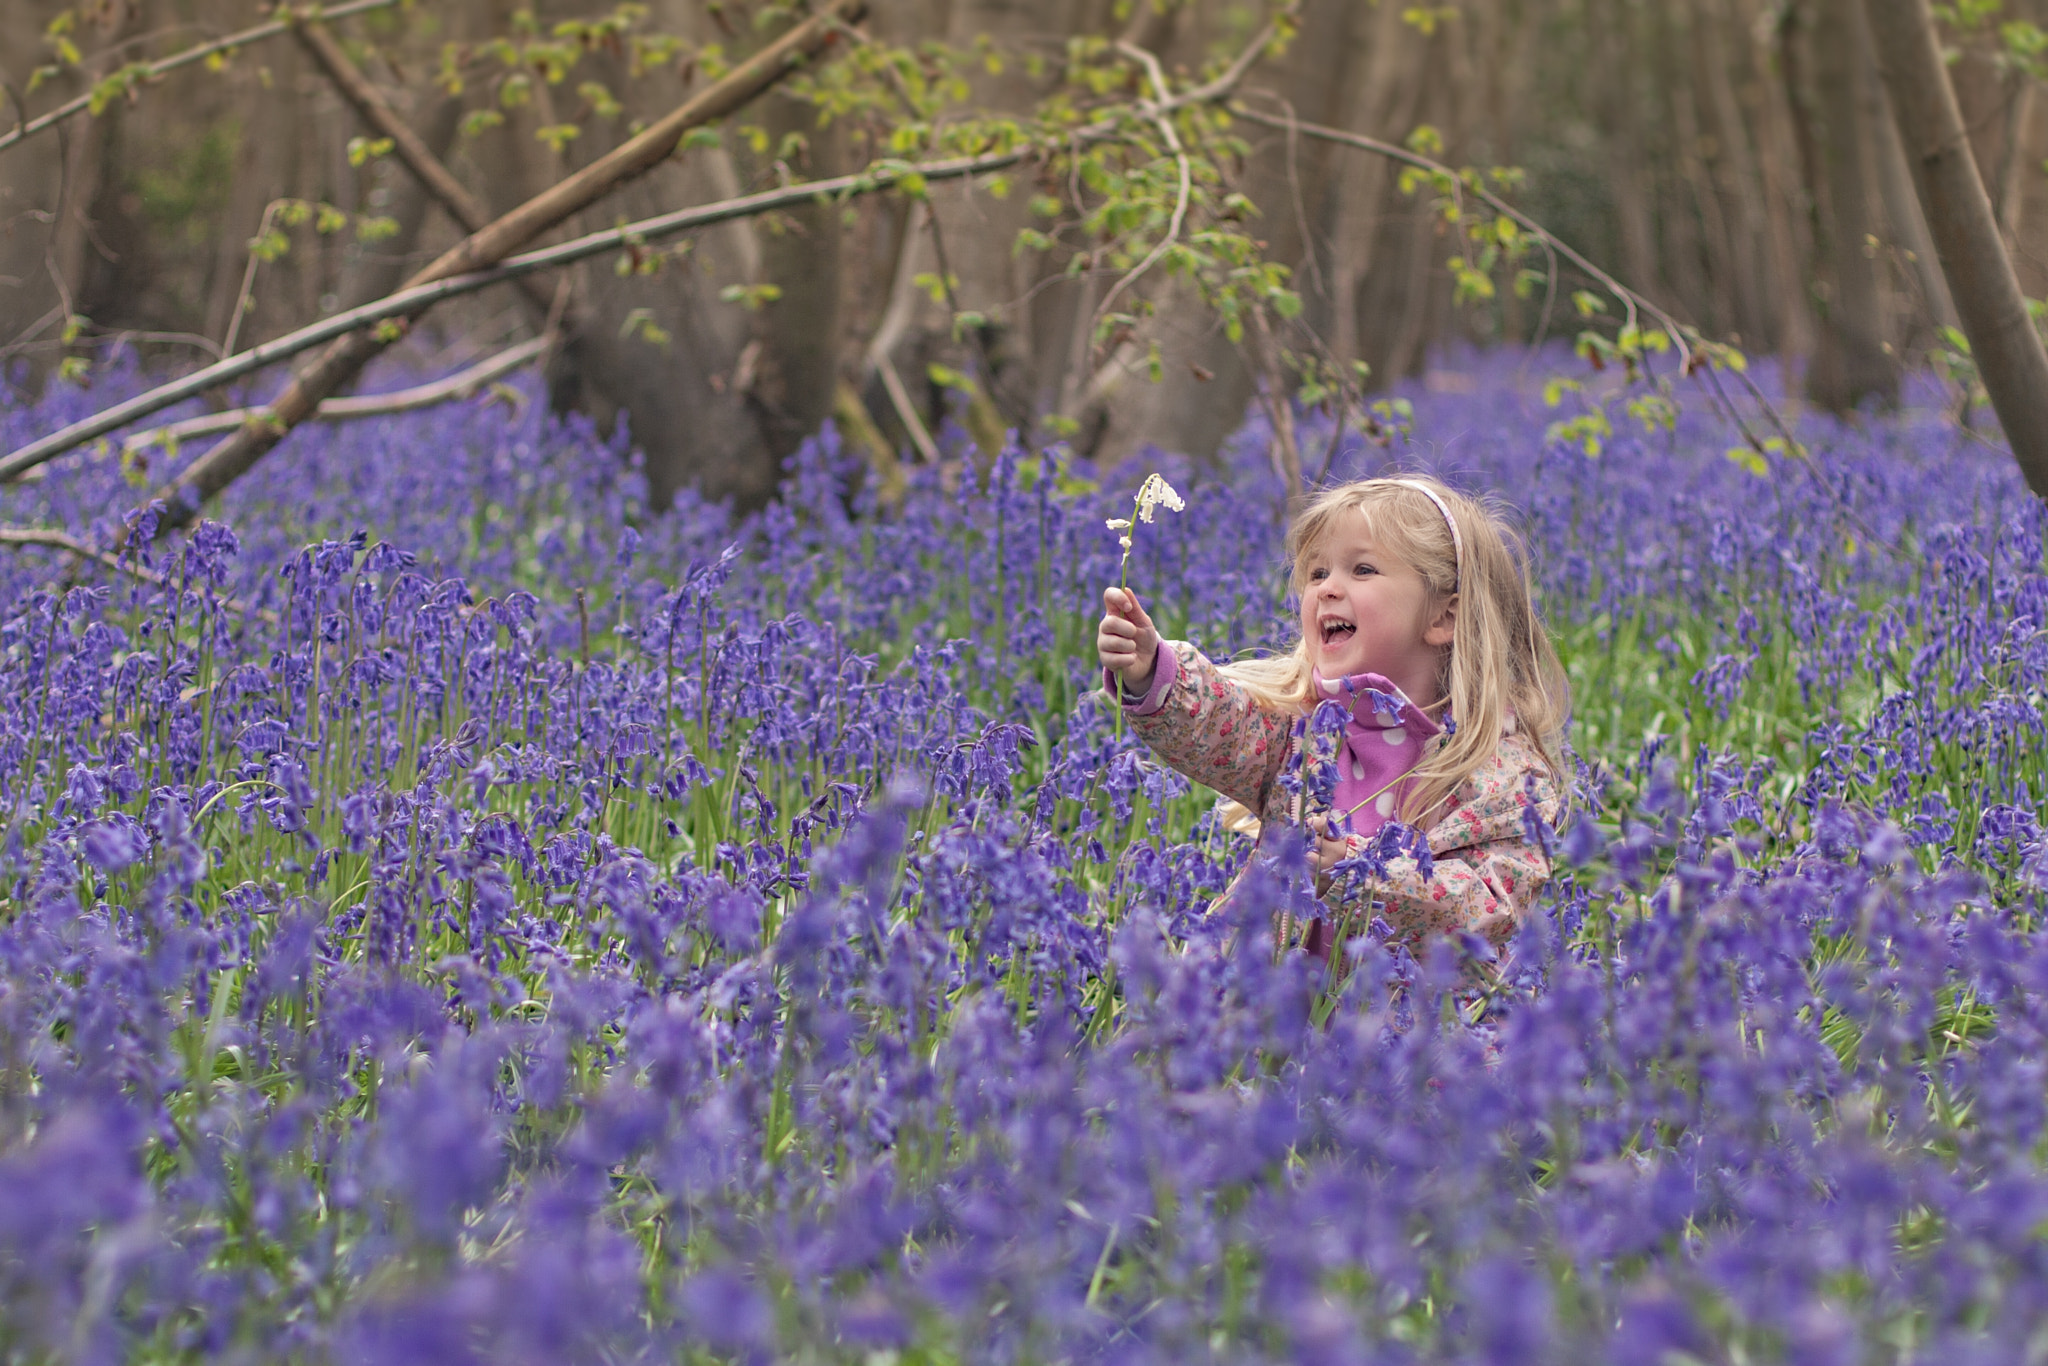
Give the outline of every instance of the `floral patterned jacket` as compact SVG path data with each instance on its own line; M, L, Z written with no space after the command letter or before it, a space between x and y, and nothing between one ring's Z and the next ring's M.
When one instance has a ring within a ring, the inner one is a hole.
M1333 912L1371 909L1414 949L1433 936L1468 930L1504 947L1551 872L1543 848L1528 841L1523 813L1533 801L1544 820L1555 826L1560 814L1556 781L1538 746L1510 723L1491 758L1450 797L1426 836L1434 867L1426 879L1413 856L1396 858L1369 888L1372 908L1329 906ZM1319 815L1310 780L1296 794L1279 782L1294 746L1295 717L1264 709L1191 644L1163 641L1153 683L1143 698L1123 698L1133 728L1165 763L1259 815L1263 833ZM1351 836L1354 853L1365 844L1364 836Z

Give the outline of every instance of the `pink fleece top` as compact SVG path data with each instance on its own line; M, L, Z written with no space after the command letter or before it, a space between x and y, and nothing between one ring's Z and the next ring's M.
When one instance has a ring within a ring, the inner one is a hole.
M1338 779L1333 802L1334 811L1346 817L1353 831L1367 836L1376 832L1393 816L1407 791L1406 775L1420 763L1429 741L1443 733L1443 728L1385 676L1366 671L1337 680L1325 680L1315 673L1314 682L1323 696L1348 705L1351 713L1337 756Z
M1428 742L1444 730L1387 677L1366 671L1334 681L1311 675L1320 694L1332 700L1348 703L1351 714L1337 757L1338 775L1333 810L1345 816L1352 831L1366 836L1375 833L1394 815L1406 790L1405 776L1421 761ZM1122 691L1118 677L1104 669L1105 686L1122 701L1133 716L1149 716L1160 710L1181 669L1176 651L1162 643L1157 654L1153 681L1141 698Z

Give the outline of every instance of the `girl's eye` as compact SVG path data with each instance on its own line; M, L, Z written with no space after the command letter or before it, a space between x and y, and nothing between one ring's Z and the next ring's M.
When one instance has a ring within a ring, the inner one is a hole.
M1319 581L1327 576L1328 571L1324 569L1318 568L1310 571L1309 577L1312 582Z
M1360 563L1354 567L1354 574L1360 577L1370 576L1376 573L1374 567L1368 564Z

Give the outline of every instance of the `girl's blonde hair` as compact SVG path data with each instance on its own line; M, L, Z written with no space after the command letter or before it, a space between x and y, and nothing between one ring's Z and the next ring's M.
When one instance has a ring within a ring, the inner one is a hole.
M1417 570L1425 584L1430 619L1455 595L1454 638L1444 657L1438 695L1447 699L1457 733L1427 754L1412 772L1398 815L1415 824L1466 781L1491 755L1512 721L1535 743L1554 775L1562 774L1561 747L1569 706L1569 685L1534 607L1527 550L1498 505L1470 498L1429 477L1417 476L1354 481L1321 492L1297 516L1287 537L1292 593L1306 593L1305 562L1351 511L1361 514L1376 547ZM1264 706L1282 712L1311 710L1315 699L1306 639L1285 655L1233 662L1220 668ZM1248 813L1228 803L1224 819L1239 828L1249 828ZM1455 539L1445 514L1457 521Z

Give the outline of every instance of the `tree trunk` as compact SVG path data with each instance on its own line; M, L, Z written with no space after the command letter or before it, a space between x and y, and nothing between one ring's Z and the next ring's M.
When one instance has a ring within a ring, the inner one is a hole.
M1696 272L1699 276L1699 296L1689 302L1697 317L1710 332L1724 335L1738 326L1735 296L1738 268L1731 228L1725 216L1720 192L1706 164L1704 150L1706 139L1695 94L1693 54L1697 53L1699 30L1713 23L1709 15L1664 12L1660 17L1660 53L1666 65L1666 89L1671 111L1676 165L1690 205L1674 196L1674 217L1698 216Z
M0 157L0 364L17 354L29 355L35 374L53 371L61 353L58 343L66 315L80 312L81 294L92 249L90 215L99 187L103 147L111 130L106 121L73 121ZM42 49L42 28L49 17L29 5L0 5L0 76L15 95L24 92ZM84 93L85 81L68 72L49 84L51 104ZM0 96L1 121L11 128L20 111L10 96Z
M1919 299L1918 317L1909 314L1894 332L1905 344L1917 333L1930 341L1932 329L1956 324L1954 304L1939 266L1881 78L1868 24L1857 24L1864 103L1862 126L1869 130L1880 196L1888 226L1888 241L1905 258L1901 263Z
M1723 29L1730 21L1724 0L1711 0L1700 8L1695 20L1696 80L1704 93L1706 118L1714 143L1714 154L1708 158L1717 192L1734 213L1726 214L1732 260L1725 266L1733 311L1730 325L1746 346L1783 345L1783 328L1774 314L1787 293L1797 299L1796 255L1788 249L1780 254L1773 223L1773 202L1764 182L1750 120L1744 116L1731 68L1744 45L1724 42ZM1750 87L1762 93L1761 82Z
M1650 174L1640 124L1644 103L1634 78L1637 66L1631 42L1633 5L1621 0L1606 0L1597 10L1604 69L1603 112L1609 133L1609 180L1613 195L1619 237L1621 276L1631 287L1663 303L1668 296L1661 284L1648 185Z
M1869 397L1893 405L1898 396L1898 366L1885 344L1879 277L1868 244L1874 233L1868 137L1860 118L1856 0L1802 0L1786 12L1786 76L1795 114L1803 129L1802 146L1814 211L1815 269L1822 327L1806 380L1807 397L1831 411L1849 411Z
M1864 0L1878 60L1939 257L1980 374L2024 478L2038 496L2048 496L2048 356L2028 312L1967 137L1926 0Z
M755 315L751 343L759 346L754 381L745 393L755 412L767 449L770 470L779 474L781 462L818 429L833 408L840 380L843 229L839 205L817 203L758 227L762 278L782 292ZM775 91L764 99L763 124L778 145L787 133L800 133L808 141L802 163L791 168L798 177L809 179L839 175L848 170L840 127L818 128L816 107Z

